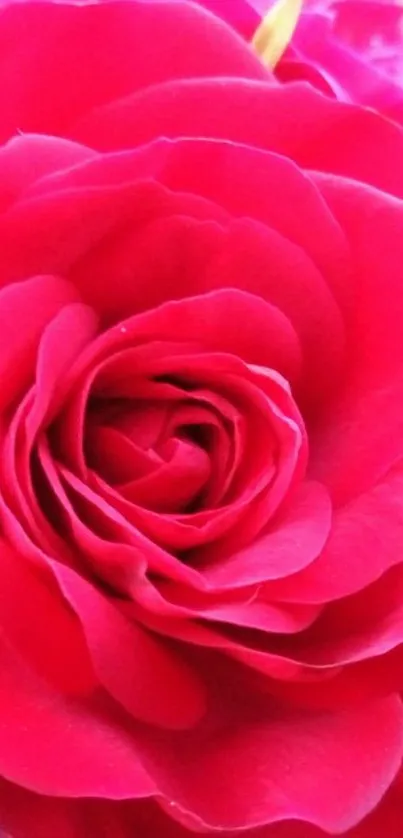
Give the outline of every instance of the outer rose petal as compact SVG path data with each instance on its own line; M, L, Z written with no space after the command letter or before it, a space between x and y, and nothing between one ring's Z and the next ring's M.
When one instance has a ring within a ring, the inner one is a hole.
M374 585L344 600L340 600L324 609L315 624L293 640L291 656L315 666L331 666L376 658L393 649L398 649L402 641L402 593L403 585L402 566L393 569ZM271 649L286 653L291 649L286 637L273 641L270 645ZM401 688L403 679L398 669L395 682Z
M401 499L403 488L403 464L398 464L369 491L355 498L333 514L331 534L319 558L300 572L273 583L271 587L272 596L280 599L301 602L324 602L342 597L360 590L376 580L388 569L401 562L400 546L403 538L403 513ZM345 562L347 543L350 560Z
M135 90L166 79L205 76L237 76L269 80L270 75L250 49L223 23L197 6L184 2L173 3L155 2L122 2L118 1L83 5L46 2L14 3L2 6L0 22L0 73L8 82L2 88L0 98L0 136L3 142L19 130L66 135L69 125L95 107L114 100ZM79 72L72 72L72 68L79 68Z
M45 571L41 572L2 541L0 545L0 571L2 579L0 601L0 626L5 635L20 653L41 676L50 681L56 688L73 695L85 695L95 688L96 681L84 636L74 615ZM57 635L57 646L53 640ZM35 624L35 633L31 630ZM53 628L49 632L49 624Z
M343 311L349 306L349 291L341 280L346 270L347 252L345 240L315 185L284 157L231 143L201 140L157 141L132 152L102 156L93 162L39 181L29 192L29 196L52 200L52 191L101 186L105 189L143 177L157 178L179 197L182 193L200 195L212 206L221 208L237 220L212 225L191 223L189 218L163 219L121 236L116 242L109 237L73 270L72 280L81 288L83 295L97 307L101 304L112 311L127 300L127 308L138 309L152 307L168 295L178 298L225 285L242 288L265 297L289 317L302 342L309 377L320 392L337 377L343 352L343 326L338 303ZM296 227L292 206L304 203L304 216ZM109 282L113 273L116 299L110 301ZM130 280L136 274L136 285Z
M197 834L203 834L196 823L192 823L191 831L170 818L169 811L166 815L154 801L144 803L74 800L40 797L3 781L0 786L1 816L0 823L6 831L4 838L52 838L87 838L91 835L100 835L104 838L154 838L188 838L195 834L192 829L197 829ZM390 838L401 838L401 819L403 815L403 802L400 790L392 789L377 808L357 827L344 834L346 838L377 838L384 833ZM293 820L278 823L243 834L248 838L329 838L329 834L305 822ZM220 838L239 838L240 832L219 831Z
M356 827L343 833L343 838L380 838L383 834L389 838L401 838L403 815L403 797L401 789L396 785L389 790L374 812L369 815ZM253 838L328 838L329 833L323 831L305 823L294 822L288 821L256 832Z
M96 152L79 144L60 138L32 134L15 137L0 148L0 180L1 184L0 211L2 211L33 183L45 176L59 170L68 169L98 156Z
M402 400L401 368L403 362L401 272L399 253L402 228L400 204L384 195L344 181L316 176L317 180L335 215L340 221L350 242L357 280L357 305L350 326L349 369L345 388L338 395L337 402L310 434L312 474L326 483L340 509L334 517L332 535L321 557L309 569L279 585L276 595L296 597L298 601L324 601L351 593L373 581L400 559L401 527L401 451L402 425L400 411L395 408ZM347 543L354 559L346 564L340 557L345 555ZM374 548L379 538L379 549ZM383 281L387 271L388 282Z
M79 299L74 287L61 278L53 276L40 276L5 288L0 292L0 373L1 383L0 402L3 412L17 398L32 381L35 368L36 353L43 330L51 319L65 306Z
M344 832L360 820L378 803L398 770L402 753L402 711L400 699L392 697L376 704L363 706L351 712L334 714L309 714L269 704L266 698L264 710L254 707L236 708L232 719L230 707L223 705L226 725L218 727L213 717L210 730L181 738L180 734L163 744L160 736L142 738L141 753L146 766L167 798L175 801L179 809L194 815L197 822L222 829L250 828L288 818L300 818L332 832ZM321 795L311 779L321 776ZM192 758L196 751L198 755L197 761Z
M135 743L127 732L113 721L103 707L102 699L97 696L87 701L77 702L52 689L32 672L3 640L1 647L0 703L2 723L0 731L0 771L2 776L44 795L86 796L119 798L136 797L147 797L155 791L155 787L136 755Z
M302 167L340 174L371 184L399 196L403 196L403 172L389 166L387 160L402 157L403 137L398 127L371 111L326 98L306 84L291 84L279 87L245 79L228 78L224 80L214 79L186 79L153 86L106 106L96 109L69 130L71 137L103 151L128 148L148 142L158 136L176 138L181 136L225 139L270 150L291 157Z
M201 6L222 19L243 36L248 41L250 41L260 22L261 14L259 9L255 2L248 2L248 0L193 0ZM266 6L262 13L267 12L267 1ZM148 2L153 2L153 0L145 0Z
M288 575L315 560L322 549L329 534L331 526L331 507L327 493L320 484L305 482L301 487L285 511L279 515L265 533L241 550L235 548L229 555L219 555L216 563L211 561L202 572L203 578L213 590L232 589L258 583L262 583Z
M40 796L2 780L0 784L0 827L7 831L1 833L1 838L56 838L105 838L189 838L193 833L182 827L167 814L153 801L119 801L72 799ZM238 838L226 833L219 838Z
M402 422L401 412L395 408L402 398L401 370L403 362L403 300L401 292L401 261L399 255L403 224L400 203L372 190L347 182L318 176L322 192L342 226L350 243L356 278L356 303L350 327L350 344L346 387L338 396L337 402L320 427L311 436L312 471L331 486L336 503L341 504L372 487L374 481L379 480L401 456ZM385 271L389 279L385 283Z
M138 748L146 767L153 776L160 792L200 819L228 829L242 825L249 826L295 815L332 829L345 829L373 806L390 782L401 759L402 747L400 733L402 718L400 702L390 699L349 714L311 716L305 713L283 713L272 707L269 718L255 707L250 718L244 716L241 727L234 719L234 727L214 728L213 739L206 735L181 739L180 733L170 740L159 735L154 741L151 732L144 738L139 730L136 735ZM0 701L3 724L1 731L1 769L4 776L43 793L112 797L145 796L151 792L151 783L134 759L134 745L103 716L96 712L96 705L76 707L47 690L25 670L12 652L3 647ZM325 770L328 776L327 788L336 792L324 799L318 797L310 778ZM345 746L353 765L359 767L360 783L354 774L345 774ZM277 765L275 787L267 785L266 763L268 759L272 770ZM28 759L28 753L36 756L38 740L42 742L40 763ZM233 789L234 776L238 777L239 796L234 809ZM215 790L221 789L218 798L205 783L210 777ZM190 759L197 744L198 761ZM61 748L64 756L63 761L55 760ZM279 790L280 777L286 785ZM288 768L285 772L284 754Z
M197 723L205 710L205 697L202 682L173 649L165 647L163 639L155 638L139 625L128 621L103 595L76 574L60 566L55 572L66 597L76 612L82 624L98 676L114 697L123 704L130 714L148 723L175 729L183 729Z
M43 272L66 275L95 248L109 236L115 235L128 225L139 226L141 232L144 226L177 214L211 223L228 221L228 214L222 209L199 196L172 193L153 180L138 179L133 182L124 182L117 186L111 186L100 189L75 189L53 192L17 202L0 217L0 285ZM108 319L107 313L110 308L110 287L101 289L96 297L96 283L89 284L88 273L86 279L89 293L83 298L88 302L94 303L97 310L108 322L113 322L116 305ZM134 312L120 303L118 320ZM122 284L127 296L128 277L124 276Z

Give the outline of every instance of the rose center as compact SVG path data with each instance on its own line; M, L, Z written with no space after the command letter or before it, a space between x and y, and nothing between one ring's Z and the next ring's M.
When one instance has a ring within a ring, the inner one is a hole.
M88 466L104 481L117 490L126 500L157 512L185 514L219 505L225 501L231 482L231 467L239 457L235 440L236 434L233 424L209 404L196 395L183 393L183 399L141 401L134 399L90 399L86 415L84 434L84 452Z

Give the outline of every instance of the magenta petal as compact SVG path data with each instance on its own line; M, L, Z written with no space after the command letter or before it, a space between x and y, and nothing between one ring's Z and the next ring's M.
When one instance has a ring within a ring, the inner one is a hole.
M290 375L297 374L300 361L300 348L298 338L290 322L280 309L258 296L233 288L222 288L200 295L178 300L171 300L155 308L130 318L125 324L125 343L134 339L156 339L173 341L180 335L181 343L200 346L203 351L230 353L249 363L275 368L285 365Z
M98 156L96 152L78 144L62 138L29 134L14 137L7 143L0 148L0 176L2 188L1 192L0 207L2 211L13 201L28 189L31 184L56 171L68 169Z
M131 714L145 722L175 729L187 728L199 720L205 709L205 697L201 680L174 651L164 646L164 641L154 637L138 624L129 622L107 598L69 569L58 567L57 576L67 598L76 612L83 626L97 673L108 690Z
M80 304L66 306L43 331L38 350L34 399L25 424L27 434L30 444L44 421L52 418L58 406L59 384L82 350L90 343L97 333L98 319L93 311L88 307Z
M329 538L322 552L315 561L300 572L273 583L272 594L277 598L300 602L324 602L346 596L362 589L377 579L387 570L401 562L401 547L403 536L403 512L401 499L403 491L403 464L399 464L369 491L359 496L339 510L334 510L332 527Z
M403 752L402 720L403 712L399 696L392 697L345 712L333 713L329 712L313 713L267 705L265 711L243 708L243 717L232 721L230 716L221 727L214 726L210 734L181 739L180 735L163 747L159 739L142 739L141 750L149 769L163 793L186 811L195 815L201 822L217 829L251 828L289 818L301 819L333 833L343 833L360 821L380 800L397 773Z
M172 193L154 180L137 179L133 182L100 189L70 189L42 192L46 179L42 179L40 194L16 202L0 218L0 286L4 285L14 280L45 273L70 276L83 301L92 305L108 324L132 314L138 307L130 301L138 297L131 266L129 277L122 269L127 266L127 254L122 251L122 230L131 229L136 243L147 231L144 256L150 271L150 246L155 247L155 224L165 227L170 216L179 214L194 219L207 220L214 248L217 230L216 222L227 218L226 213L216 205L199 196ZM105 249L110 266L112 249L112 264L119 265L119 281L116 288L116 300L112 301L110 294L110 270L98 288L98 263L103 264L102 248L106 239ZM116 253L115 238L117 239L119 256ZM201 248L199 243L197 251L205 257ZM160 290L157 302L162 302ZM150 288L146 297L150 300Z
M4 288L0 293L0 368L1 390L0 399L3 410L17 397L23 394L25 388L33 382L36 359L36 353L44 328L64 306L77 301L77 293L73 287L62 278L51 276L38 276L32 279Z
M347 598L328 605L315 625L295 641L291 653L293 658L315 666L331 666L376 658L400 646L403 639L403 579L402 566L398 565L371 586ZM281 651L286 653L287 641L280 644Z
M96 682L84 635L79 623L61 596L56 586L45 572L45 566L41 571L13 549L3 540L0 544L0 571L2 582L0 592L0 627L5 636L38 674L49 681L53 686L72 695L84 695L94 688ZM57 645L53 640L57 635Z
M120 487L123 496L132 503L139 504L155 511L165 513L186 511L187 507L197 498L208 482L210 476L211 468L208 454L201 447L183 440L177 439L172 441L171 450L172 455L151 474Z
M89 467L103 474L106 480L111 483L121 484L131 480L134 476L141 477L152 472L156 464L146 451L137 445L117 428L99 425L91 424L85 433L85 452Z
M2 829L8 832L2 832L2 838L69 838L123 838L191 838L194 834L171 818L168 803L166 814L161 807L161 802L153 798L141 800L111 800L96 798L70 798L41 796L1 779L0 784L1 818ZM226 832L219 838L239 838ZM268 838L278 838L275 834ZM259 835L255 838L266 838ZM186 820L191 823L189 816Z
M144 769L136 753L135 744L129 735L100 709L96 701L74 701L53 690L34 674L3 641L0 653L0 711L2 722L0 729L0 774L24 787L45 795L92 796L118 798L147 796L155 792L155 786Z
M210 564L203 572L204 578L213 589L232 589L287 576L308 565L319 555L329 534L331 522L331 506L326 490L318 483L304 483L285 511L273 520L268 532L262 535L241 551L235 551L229 556L221 556L216 564Z
M1 89L0 104L2 142L17 131L36 131L51 134L66 134L70 124L93 108L127 94L134 90L171 78L194 77L207 74L214 76L240 76L270 79L270 75L241 39L218 19L206 14L201 8L188 3L166 3L157 2L147 3L134 1L85 4L49 3L13 3L3 8L0 32L1 74L9 80ZM199 48L201 32L203 48ZM72 68L79 68L80 72L72 72Z
M326 483L338 505L356 497L359 492L370 490L402 456L403 413L397 407L403 399L403 389L401 373L403 361L403 297L401 291L401 247L403 224L400 204L389 196L364 186L319 175L317 180L332 211L342 224L351 248L355 274L353 280L356 301L347 336L350 346L345 387L339 393L336 401L317 424L311 435L311 469L314 476Z
M332 4L332 16L307 12L300 19L293 45L298 55L304 58L308 67L312 66L321 71L333 90L337 98L370 107L387 116L401 121L403 117L403 91L399 83L382 70L382 64L378 63L376 45L371 50L372 43L380 42L379 53L391 53L393 67L393 52L398 67L401 48L401 35L398 43L391 50L386 48L387 34L376 22L373 12L379 10L379 3L369 1L364 4L344 1ZM359 45L360 37L364 43L366 37L370 39L369 49L365 49L364 44ZM392 11L398 15L399 11L397 6ZM399 30L399 23L396 19L396 29ZM356 40L358 49L353 48ZM368 26L370 35L365 31Z
M275 86L239 78L228 78L223 85L218 79L204 79L174 81L148 88L132 96L95 111L73 129L70 135L102 151L130 148L151 141L157 136L173 137L204 137L227 140L269 150L291 158L304 168L339 174L369 183L393 194L403 196L403 174L386 162L402 156L403 138L398 127L374 112L325 97L309 85L299 83Z

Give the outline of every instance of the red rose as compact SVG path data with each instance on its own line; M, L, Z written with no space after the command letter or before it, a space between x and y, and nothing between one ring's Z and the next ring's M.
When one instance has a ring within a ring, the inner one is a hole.
M401 837L403 822L400 768L402 756L403 522L403 294L403 134L399 127L372 112L327 98L305 84L279 85L239 36L209 12L185 2L132 2L91 5L37 2L2 6L0 18L1 105L0 194L1 538L0 827L13 838L184 838L195 833L248 838Z

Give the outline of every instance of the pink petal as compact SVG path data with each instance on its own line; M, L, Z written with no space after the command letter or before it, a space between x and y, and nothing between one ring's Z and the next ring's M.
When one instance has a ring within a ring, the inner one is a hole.
M2 581L0 592L0 625L7 638L38 673L56 687L73 695L85 694L95 687L94 674L83 634L78 622L61 597L49 574L41 573L25 558L12 549L3 540L0 545L0 569ZM57 644L53 641L57 635Z
M153 799L118 801L99 799L48 797L37 795L2 779L0 785L1 825L8 832L2 832L2 838L56 838L89 838L95 836L107 838L158 838L187 838L195 833L190 833L161 809ZM238 838L232 834L225 833L221 838Z
M61 566L55 572L65 594L81 621L98 676L109 691L134 716L148 723L175 729L186 728L198 722L205 709L205 698L201 680L171 648L165 648L163 640L156 639L138 624L128 622L108 600L92 586L68 569Z
M223 23L197 7L187 3L133 2L109 2L83 5L35 2L10 4L2 9L0 28L1 74L8 80L2 89L0 103L2 140L20 130L66 135L69 124L96 106L112 101L137 89L170 78L195 77L200 75L225 76L237 75L254 78L269 78L269 74L250 49Z
M403 638L402 618L403 614L402 600L403 582L402 568L400 564L369 587L347 598L331 604L322 613L316 624L296 638L291 650L287 640L274 642L270 650L287 655L289 651L292 658L315 666L331 666L365 660L380 656L399 646Z
M2 187L0 208L2 212L8 205L28 189L32 183L56 171L69 169L83 162L98 157L97 153L90 149L65 139L38 135L19 135L0 147L0 175Z
M24 391L33 381L36 359L36 354L43 330L55 315L65 306L77 300L77 295L73 287L62 278L51 276L39 276L32 279L10 286L0 291L0 356L1 402L3 410L18 396L23 395Z
M235 550L231 555L221 555L216 564L211 563L203 571L203 576L211 587L216 590L236 588L287 576L314 561L322 550L329 533L331 521L331 508L327 493L320 484L310 483L303 483L290 505L272 523L268 531L255 540L252 544L239 551Z
M156 789L140 762L132 738L103 711L98 700L74 701L53 690L34 674L3 641L1 649L0 688L0 703L2 723L0 731L0 772L2 776L18 784L44 795L93 796L119 798L149 796Z
M329 486L336 503L344 503L363 491L370 489L375 481L381 479L401 455L401 443L403 428L401 411L396 409L403 396L401 378L403 358L403 298L401 292L401 272L403 227L400 204L388 196L349 182L340 182L323 176L317 179L333 212L342 224L351 247L354 270L354 287L356 300L348 334L349 348L346 387L337 395L337 399L310 434L312 474Z
M403 467L400 463L369 491L352 500L341 509L334 511L330 536L322 552L315 562L293 575L272 583L272 595L281 599L302 602L324 602L342 597L360 590L377 579L388 569L401 562L401 547L403 535L403 513L401 500L403 491Z
M79 261L89 260L84 273L85 279L80 285L83 300L93 305L105 318L105 307L108 312L108 321L113 321L113 309L110 313L110 284L98 290L95 279L90 280L88 274L95 276L97 271L97 262L92 252L106 238L110 249L109 237L118 235L129 224L135 228L140 224L140 230L151 221L180 213L184 215L209 220L226 218L224 211L199 197L190 195L174 195L154 181L139 181L101 189L87 189L50 192L43 195L18 202L0 217L0 249L1 284L44 272L68 275ZM118 284L117 305L121 315L126 316L133 313L133 309L122 308ZM122 285L127 298L129 277L125 275ZM147 260L151 258L147 248ZM104 306L99 305L100 296Z
M172 81L152 87L93 112L71 131L72 137L103 151L133 147L161 136L175 139L181 136L222 139L266 149L290 157L304 168L344 175L369 183L398 196L403 196L403 173L395 167L389 167L387 160L401 158L403 141L399 128L373 112L328 98L317 92L308 84L290 84L278 87L260 82L229 78L224 82L214 79Z
M300 818L334 833L347 831L366 815L380 800L395 776L399 767L403 749L401 700L396 696L346 712L313 714L293 709L281 708L264 700L265 709L242 705L242 717L224 710L225 722L222 726L213 723L210 732L183 737L179 735L162 746L160 739L142 738L141 752L160 789L183 810L196 816L202 824L221 829L250 828L289 818Z

